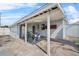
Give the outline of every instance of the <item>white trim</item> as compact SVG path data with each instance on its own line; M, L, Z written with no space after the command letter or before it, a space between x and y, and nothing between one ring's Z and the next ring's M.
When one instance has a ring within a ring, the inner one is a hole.
M48 12L47 19L47 53L50 57L50 12Z
M27 44L27 22L25 22L25 41Z
M63 39L65 39L65 21L63 19L62 23L63 21Z

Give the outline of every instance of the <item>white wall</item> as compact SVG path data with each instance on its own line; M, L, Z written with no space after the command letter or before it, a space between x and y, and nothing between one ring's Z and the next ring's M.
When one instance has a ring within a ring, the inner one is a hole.
M19 37L19 26L15 25L17 26L12 26L10 29L11 35L12 33Z
M0 35L9 35L10 33L10 29L8 28L0 28Z
M28 24L28 31L32 31L32 26L35 26L36 28L36 32L38 32L42 35L40 36L47 36L47 29L43 30L41 29L42 24L45 24L46 26L47 22L41 22L41 23L32 23ZM51 21L51 25L55 25L56 23L57 27L61 25L62 24L62 20L58 20L54 21ZM50 35L51 34L57 29L51 29ZM39 24L40 29L39 27L39 29L37 29L37 25Z
M47 24L47 22L45 20L44 22L38 23L29 23L28 22L27 27L28 31L32 31L32 26L35 26L36 30L36 32L39 32L41 36L45 36L46 38L47 34L47 29L43 30L41 28L42 24ZM11 28L11 32L15 33L19 38L19 30L20 30L19 26L14 26ZM62 20L58 20L54 21L51 21L51 25L55 25L56 23L57 27L61 25L62 24ZM22 29L22 33L21 36L24 37L25 35L25 27L23 25ZM51 34L57 29L51 29L50 32L51 30L50 34ZM39 24L39 28L38 30L38 25ZM59 37L63 34L60 35L59 33L60 36L57 37ZM61 32L60 31L60 33L61 33Z
M72 25L66 25L66 26L65 30L66 28L65 33L66 36L79 37L79 25L78 24L74 24Z

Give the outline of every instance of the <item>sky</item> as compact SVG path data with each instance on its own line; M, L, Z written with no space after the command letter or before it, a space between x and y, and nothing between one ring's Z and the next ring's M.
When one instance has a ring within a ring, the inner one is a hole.
M35 10L39 8L45 4L46 3L0 3L0 7L1 21L1 25L11 25L15 23L15 22L19 20L23 17L29 14ZM79 15L79 3L61 3L61 6L64 12L65 16L66 16L69 23L73 23L77 21L78 21Z
M79 3L61 3L61 6L67 19L66 19L69 23L70 24L74 23L79 21Z
M1 21L1 25L11 25L15 23L15 22L19 20L23 17L27 15L37 9L44 5L46 3L10 3L12 4L8 3L10 4L6 3L0 3L0 7Z

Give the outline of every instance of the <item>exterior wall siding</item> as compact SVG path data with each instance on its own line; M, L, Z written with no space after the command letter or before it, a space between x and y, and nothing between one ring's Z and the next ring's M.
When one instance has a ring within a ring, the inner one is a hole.
M41 36L45 36L46 38L47 34L47 29L43 30L41 28L42 24L48 25L47 24L47 22L42 22L40 23L36 23L32 24L34 23L28 24L28 31L31 31L32 33L32 26L35 26L36 27L35 31L36 29L36 32L39 32ZM51 21L51 25L55 25L56 23L57 27L61 25L62 24L62 20L57 20L59 21ZM57 29L51 29L51 33L49 34L51 34ZM37 29L37 25L38 24L39 24L39 29Z

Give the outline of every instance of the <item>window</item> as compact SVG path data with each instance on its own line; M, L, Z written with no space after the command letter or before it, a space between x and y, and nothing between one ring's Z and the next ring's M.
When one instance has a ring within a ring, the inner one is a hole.
M50 25L50 29L57 29L57 25ZM42 25L41 29L43 30L47 29L47 25L43 24Z
M57 27L57 25L50 25L50 29L56 29Z
M41 29L43 30L47 29L47 26L44 24L43 23Z

